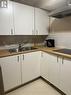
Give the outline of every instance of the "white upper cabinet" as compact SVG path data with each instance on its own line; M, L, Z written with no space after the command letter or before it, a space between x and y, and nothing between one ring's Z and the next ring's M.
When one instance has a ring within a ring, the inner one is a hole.
M41 10L43 9L35 8L35 35L48 35L48 29L49 19L47 11Z
M15 31L15 35L32 35L34 31L34 8L30 6L18 3L14 2L14 21Z
M34 8L34 7L22 4L16 2L8 1L8 7L6 8L0 8L0 35L48 35L48 25L49 21L48 14L47 12L43 10L38 8Z
M14 33L13 20L13 5L11 1L8 1L8 7L6 8L1 8L0 6L0 35L13 35Z

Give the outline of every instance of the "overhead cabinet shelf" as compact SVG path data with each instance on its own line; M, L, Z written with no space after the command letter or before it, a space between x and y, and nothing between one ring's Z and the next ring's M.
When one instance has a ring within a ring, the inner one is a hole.
M34 8L34 7L22 4L16 2L8 1L8 7L6 8L0 8L0 35L48 35L48 22L49 24L48 19L48 14L47 12L43 10L38 8Z

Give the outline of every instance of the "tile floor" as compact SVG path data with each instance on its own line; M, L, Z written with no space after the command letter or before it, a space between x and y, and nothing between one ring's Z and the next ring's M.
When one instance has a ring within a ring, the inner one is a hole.
M62 95L59 93L53 88L41 79L39 79L27 85L25 85L25 86L18 89L7 94L8 95Z

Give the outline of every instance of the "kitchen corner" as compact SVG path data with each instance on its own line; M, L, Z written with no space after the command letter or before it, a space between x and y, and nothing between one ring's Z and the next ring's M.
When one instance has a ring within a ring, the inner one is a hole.
M1 0L0 3L0 66L2 71L0 72L2 76L0 79L1 84L5 87L0 90L0 95L45 95L71 95L71 82L70 84L71 78L71 74L70 76L71 70L71 7L70 9L71 4L70 0L44 0Z

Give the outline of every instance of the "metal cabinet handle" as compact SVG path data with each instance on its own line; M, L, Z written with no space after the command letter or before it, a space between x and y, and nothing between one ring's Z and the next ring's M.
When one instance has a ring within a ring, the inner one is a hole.
M38 35L38 30L36 30L36 35Z
M64 64L64 58L62 58L62 64Z
M17 60L19 63L19 56L17 56Z
M32 31L32 35L35 35L35 33L33 29Z
M13 29L11 29L11 35L13 35Z
M24 59L24 54L23 56L23 61Z
M43 57L43 51L41 54L41 57Z
M57 64L58 62L58 55L57 57Z

